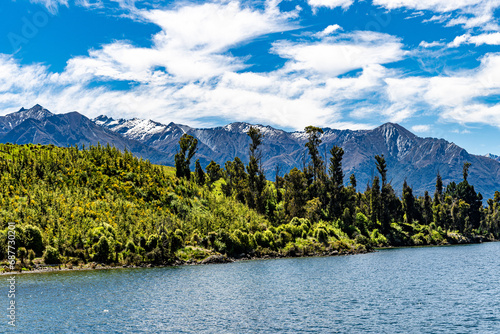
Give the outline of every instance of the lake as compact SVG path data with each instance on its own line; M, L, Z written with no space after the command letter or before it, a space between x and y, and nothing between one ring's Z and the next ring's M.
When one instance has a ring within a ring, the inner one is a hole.
M18 275L16 285L16 327L14 332L7 324L8 291L7 276L2 276L0 300L4 314L0 332L33 333L59 333L63 332L86 333L500 333L500 242L472 245L390 249L368 254L348 256L259 260L216 265L63 272Z

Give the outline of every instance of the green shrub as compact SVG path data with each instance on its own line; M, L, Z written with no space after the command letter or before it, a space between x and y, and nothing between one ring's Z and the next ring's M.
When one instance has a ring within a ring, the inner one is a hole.
M131 240L130 240L126 243L125 250L128 250L130 253L135 254L136 252L136 247L133 241Z
M319 242L324 243L326 243L328 240L328 235L324 228L323 228L319 227L321 228L316 229L315 233L315 237L317 238Z
M18 257L21 261L21 263L24 263L24 261L27 255L27 251L25 247L19 247L17 250L17 255Z
M94 261L105 263L109 263L111 252L111 247L109 242L106 236L102 236L94 247L95 252L96 252L94 256Z
M25 244L27 249L32 249L35 253L35 254L39 256L42 255L45 248L43 241L42 234L39 228L35 226L29 225L27 225L24 230L25 234Z
M59 252L57 249L51 246L47 246L43 255L43 259L44 263L49 264L60 264L61 262L61 260Z
M146 244L145 250L149 252L155 249L158 245L158 236L155 234L151 235L150 235Z

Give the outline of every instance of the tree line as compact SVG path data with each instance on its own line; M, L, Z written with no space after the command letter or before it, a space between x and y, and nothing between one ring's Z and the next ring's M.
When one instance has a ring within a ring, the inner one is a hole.
M463 166L463 179L458 183L452 182L444 187L441 176L438 171L433 197L427 190L423 196L414 196L412 187L404 181L401 198L397 196L387 177L388 173L387 164L384 155L374 155L374 163L377 173L363 192L358 191L355 174L350 174L347 186L344 181L345 177L342 167L342 160L345 152L341 147L333 146L329 151L329 161L324 161L319 151L323 130L317 127L309 126L304 129L309 139L305 145L309 155L309 162L302 169L294 168L282 177L277 171L273 182L266 180L262 167L260 147L264 136L257 127L250 127L247 133L251 140L249 151L249 163L245 166L239 158L226 162L223 169L212 160L206 168L206 175L197 160L194 178L199 184L210 185L220 177L225 181L221 188L226 196L231 196L262 214L274 225L278 226L288 222L295 218L304 218L314 222L323 221L334 222L352 237L360 236L369 238L375 230L387 238L386 245L417 245L443 242L451 236L470 238L498 239L500 231L499 219L500 192L495 192L494 198L487 201L487 206L483 206L482 197L468 181L470 163L466 162ZM190 157L195 155L197 140L191 136L186 134L180 139L181 149L179 156L183 154L182 147L190 146ZM189 159L182 160L185 166L189 166ZM187 173L178 176L186 176L191 173Z

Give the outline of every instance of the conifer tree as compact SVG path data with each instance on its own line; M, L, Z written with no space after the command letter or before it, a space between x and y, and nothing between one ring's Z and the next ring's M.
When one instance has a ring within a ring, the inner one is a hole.
M179 150L175 156L176 176L180 178L183 177L187 178L189 180L191 175L190 166L190 162L195 153L196 153L198 140L192 136L185 133L179 140Z
M265 176L261 166L261 153L258 147L262 144L263 135L259 128L251 127L247 133L251 140L249 148L249 163L247 166L249 192L248 193L247 203L251 208L256 208L259 213L264 213L265 209L263 193L266 183Z
M196 181L198 185L203 185L205 182L206 177L204 172L199 161L199 159L197 159L195 163L195 173Z
M209 184L211 185L221 177L221 170L220 165L211 160L211 161L209 164L206 168L208 179Z

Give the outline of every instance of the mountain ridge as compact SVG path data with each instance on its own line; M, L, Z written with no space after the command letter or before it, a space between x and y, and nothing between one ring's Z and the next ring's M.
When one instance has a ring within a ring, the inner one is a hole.
M39 105L29 109L22 108L17 112L0 117L0 140L20 143L37 142L63 146L87 143L110 143L121 149L128 148L135 154L160 164L173 165L179 138L185 133L192 135L199 141L197 154L193 160L199 159L204 168L212 159L223 166L226 161L239 157L244 163L248 163L248 147L250 140L246 133L251 126L259 128L264 135L262 146L262 164L268 179L274 179L276 167L282 175L294 167L301 168L310 161L306 150L307 134L303 131L290 132L259 124L255 125L244 122L236 122L213 128L196 128L171 122L167 124L145 119L114 119L105 115L101 115L91 120L77 112L62 114L53 114ZM445 185L453 181L460 182L462 178L462 166L465 161L472 162L469 180L485 197L491 197L495 190L500 190L500 162L496 156L481 156L470 154L464 149L444 139L419 137L399 124L393 123L385 123L371 130L343 130L323 128L319 150L324 159L328 159L328 150L334 145L342 147L345 152L343 163L346 183L351 172L356 174L359 190L370 183L376 172L374 155L383 154L387 161L388 177L396 191L400 194L404 180L413 187L416 194L422 195L424 191L433 192L437 172L441 174ZM10 129L5 126L6 122L17 125Z

